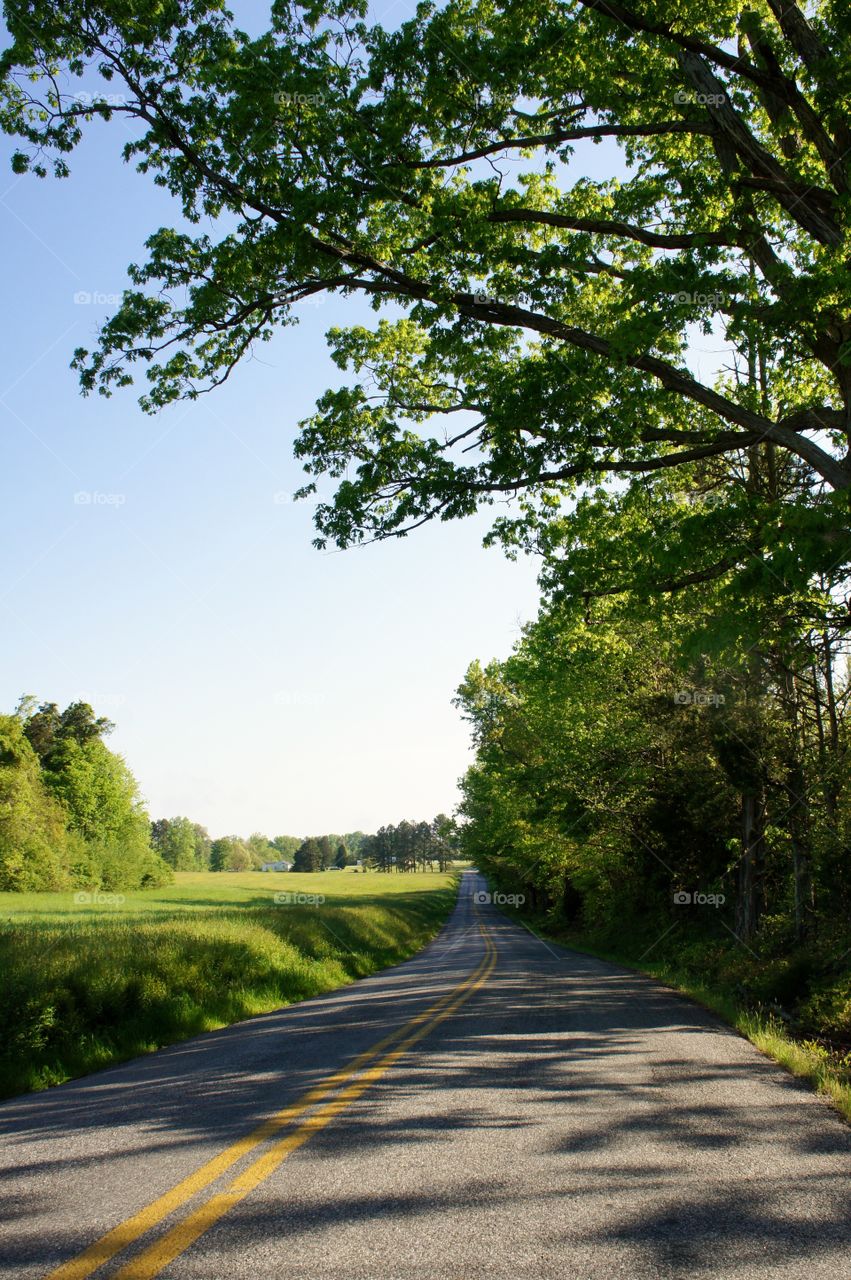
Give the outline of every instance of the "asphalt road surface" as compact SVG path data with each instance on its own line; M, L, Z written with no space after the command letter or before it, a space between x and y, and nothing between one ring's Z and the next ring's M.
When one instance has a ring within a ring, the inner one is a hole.
M412 961L338 992L198 1038L70 1084L0 1105L0 1226L3 1275L79 1280L84 1277L323 1280L478 1280L699 1277L846 1280L851 1274L851 1131L826 1106L703 1010L629 971L544 943L473 897L483 883L465 874L455 915L439 937Z

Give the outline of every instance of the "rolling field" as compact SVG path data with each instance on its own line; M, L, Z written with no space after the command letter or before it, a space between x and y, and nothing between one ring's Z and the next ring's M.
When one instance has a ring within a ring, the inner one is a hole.
M456 898L455 874L326 872L312 874L274 873L178 873L175 884L152 891L117 894L47 893L0 895L0 1096L41 1088L196 1034L333 989L408 958L435 936Z

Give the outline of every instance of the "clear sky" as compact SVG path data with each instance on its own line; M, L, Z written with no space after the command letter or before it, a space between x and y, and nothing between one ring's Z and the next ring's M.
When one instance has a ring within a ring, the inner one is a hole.
M456 781L469 762L468 735L450 701L470 659L504 655L537 607L534 562L512 563L480 546L487 519L425 528L410 538L343 554L314 551L310 508L274 500L304 481L290 453L296 426L322 390L341 376L325 353L324 331L356 315L357 302L304 306L302 323L260 350L219 392L150 418L138 408L133 388L105 400L81 397L69 361L76 345L92 346L96 329L125 285L127 262L144 260L145 235L179 214L169 197L120 161L121 124L96 127L74 157L69 181L13 177L5 147L0 170L0 219L4 247L5 335L0 354L0 418L3 434L0 560L0 709L10 711L23 692L64 705L82 696L118 724L110 744L126 756L155 817L184 813L213 833L294 833L375 828L383 822L429 817L456 804Z

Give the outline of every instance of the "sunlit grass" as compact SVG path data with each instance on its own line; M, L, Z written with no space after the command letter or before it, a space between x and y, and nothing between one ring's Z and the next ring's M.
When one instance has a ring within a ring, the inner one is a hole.
M75 894L0 894L0 1094L5 1095L46 1086L184 1038L333 989L411 956L437 932L454 903L456 876L449 874L357 874L347 871L301 875L290 873L180 873L172 886L101 902L75 901ZM281 894L299 895L294 901L274 901Z

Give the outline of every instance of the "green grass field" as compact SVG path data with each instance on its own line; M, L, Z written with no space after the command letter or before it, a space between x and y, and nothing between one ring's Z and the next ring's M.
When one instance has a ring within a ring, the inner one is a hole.
M314 873L179 873L173 885L146 892L89 896L72 893L0 894L0 1097L41 1088L202 1032L333 989L408 958L434 936L450 912L457 891L455 874L360 874L350 871Z

